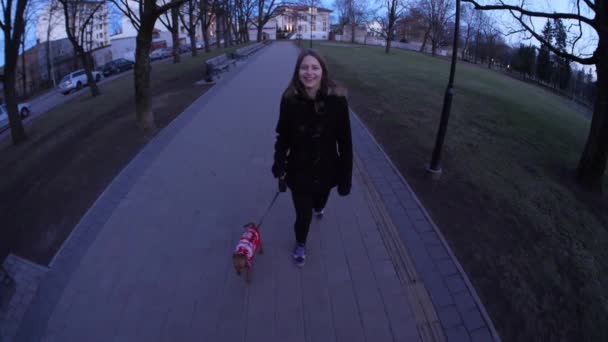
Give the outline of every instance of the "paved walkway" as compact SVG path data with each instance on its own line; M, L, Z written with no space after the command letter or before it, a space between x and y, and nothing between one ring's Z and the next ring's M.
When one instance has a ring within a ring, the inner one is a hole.
M81 221L52 264L20 326L16 341L433 341L492 341L490 324L462 272L412 192L355 116L352 117L356 162L351 196L343 198L332 192L324 219L312 222L307 263L303 269L295 268L291 259L294 214L289 194L282 194L262 228L266 254L258 257L252 284L248 286L232 270L230 255L245 223L260 216L277 188L270 171L280 96L289 80L298 51L291 43L274 43L222 78L212 90L196 101L152 142L119 175Z

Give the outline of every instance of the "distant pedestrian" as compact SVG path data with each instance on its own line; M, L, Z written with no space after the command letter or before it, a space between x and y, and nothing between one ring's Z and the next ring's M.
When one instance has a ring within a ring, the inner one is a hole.
M293 259L300 268L305 262L305 246L313 212L318 218L322 218L331 189L336 186L339 196L347 196L351 191L353 155L349 111L345 91L330 80L326 64L315 50L306 50L301 53L297 60L292 79L281 99L279 119L276 128L277 133L272 171L274 177L284 179L291 192L296 214L296 218L294 226L296 243L294 248Z

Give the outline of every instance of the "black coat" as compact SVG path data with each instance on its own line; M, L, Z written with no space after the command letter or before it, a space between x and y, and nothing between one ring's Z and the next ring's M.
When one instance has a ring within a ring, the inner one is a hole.
M344 96L334 95L320 95L314 100L303 96L295 95L293 96L283 96L281 100L279 119L276 128L277 136L275 145L274 162L272 170L274 176L278 177L286 172L286 182L289 188L295 192L323 191L338 186L338 191L343 197L351 192L353 155L348 103Z

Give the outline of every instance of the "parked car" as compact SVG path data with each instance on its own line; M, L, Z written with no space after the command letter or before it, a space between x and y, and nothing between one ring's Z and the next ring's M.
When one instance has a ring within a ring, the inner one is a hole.
M102 71L104 76L107 77L112 74L116 74L127 70L133 69L135 63L132 61L123 58L119 58L119 59L114 60L105 64L103 69Z
M1 105L0 106L0 130L2 130L7 127L9 126L9 121L7 109L5 104ZM31 112L31 108L29 103L20 103L22 104L18 104L18 110L22 119L27 117L29 116Z
M153 61L163 59L172 56L172 52L171 49L166 48L162 48L160 49L155 50L148 56L150 56L150 60Z
M183 53L191 52L192 50L190 45L182 44L180 44L178 48L180 54Z
M88 84L86 73L84 69L80 69L69 74L64 77L60 82L58 86L59 90L65 95L69 94L73 90L79 90ZM98 71L92 71L93 77L98 83L102 78L102 74Z
M204 42L197 41L196 44L196 49L203 49L205 47Z

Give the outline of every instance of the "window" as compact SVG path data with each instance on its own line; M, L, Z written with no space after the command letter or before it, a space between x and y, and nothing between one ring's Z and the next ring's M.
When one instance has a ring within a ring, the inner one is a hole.
M311 27L311 31L316 31L316 23L313 22Z
M323 23L323 32L327 32L327 21L324 20Z

